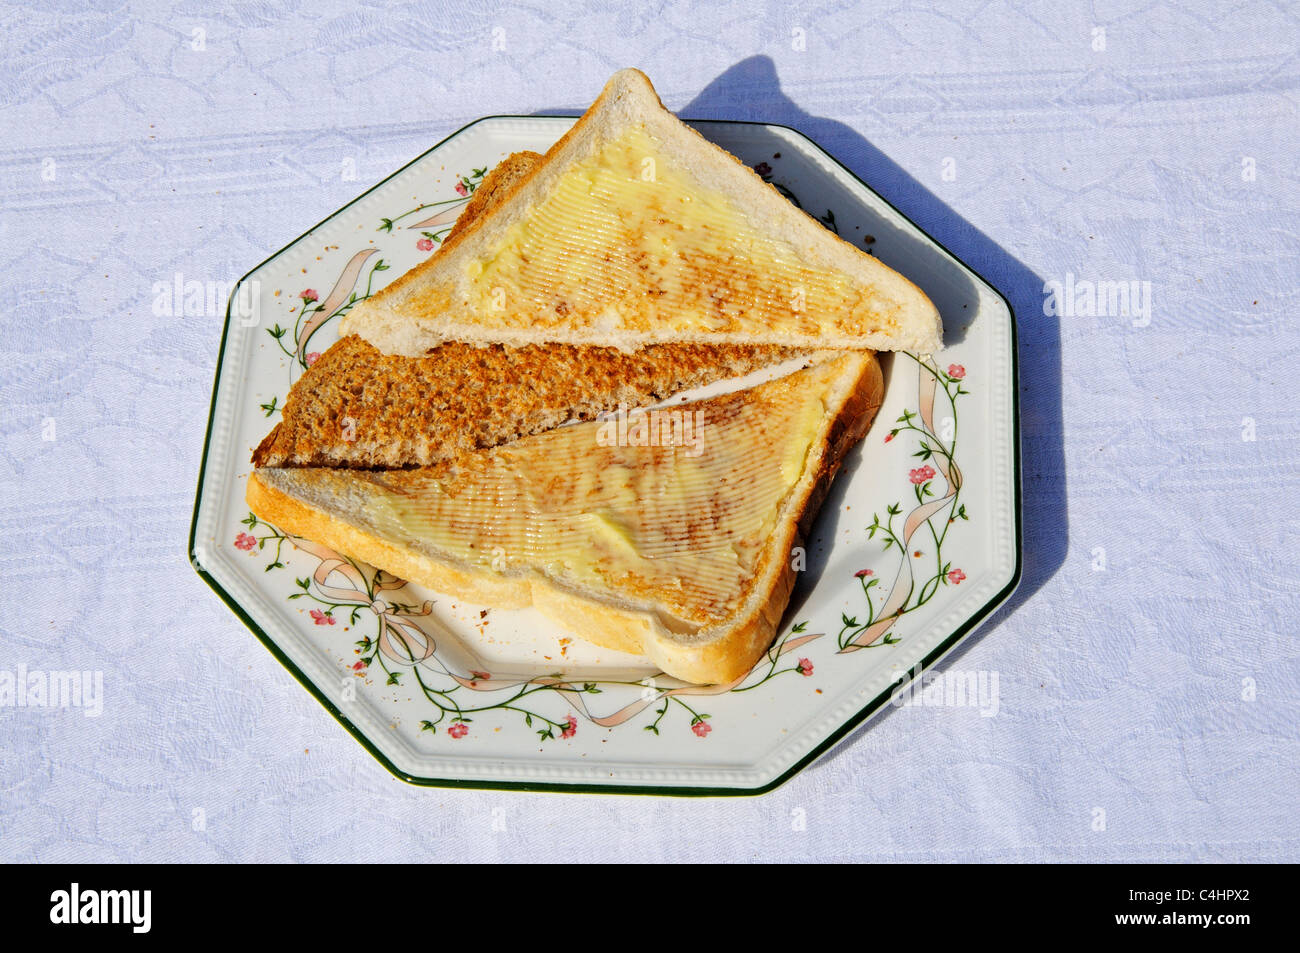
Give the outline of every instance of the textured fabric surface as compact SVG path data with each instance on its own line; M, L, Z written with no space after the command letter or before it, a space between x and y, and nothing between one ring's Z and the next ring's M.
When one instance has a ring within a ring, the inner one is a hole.
M265 1L219 15L189 3L9 5L3 15L0 174L0 469L4 483L0 668L102 670L103 715L0 707L0 858L7 860L732 859L1036 860L1300 859L1300 664L1297 659L1298 350L1300 11L1285 2L1084 4L1062 2L662 4L616 12L593 0L502 9L460 4ZM1005 293L1020 318L1026 571L1020 591L944 668L999 673L999 711L926 707L891 710L781 789L757 799L703 801L411 789L390 777L280 666L188 566L184 554L222 318L157 316L151 288L176 276L228 282L449 132L483 114L580 111L621 65L640 65L684 116L784 122L811 136ZM1138 282L1131 315L1111 305L1047 315L1046 282Z

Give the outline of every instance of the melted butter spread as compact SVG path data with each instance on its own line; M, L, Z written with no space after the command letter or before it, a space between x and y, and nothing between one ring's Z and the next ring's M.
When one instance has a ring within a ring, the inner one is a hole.
M489 571L536 570L561 583L593 587L639 604L649 602L689 625L698 626L723 618L742 603L762 549L772 534L783 504L805 471L808 454L825 421L823 394L841 361L792 374L749 391L666 409L697 414L698 447L620 445L614 420L573 425L423 470L356 474L370 484L369 515L379 533Z
M737 333L776 335L821 333L827 326L843 334L864 334L896 324L894 317L874 312L869 289L856 285L838 272L808 266L788 241L751 226L744 209L675 165L652 136L636 126L566 171L539 202L484 256L468 264L463 317L474 322L521 328L550 327L597 331Z

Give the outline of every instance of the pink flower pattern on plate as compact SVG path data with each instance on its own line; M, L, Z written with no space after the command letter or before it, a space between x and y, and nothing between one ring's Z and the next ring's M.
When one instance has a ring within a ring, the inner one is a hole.
M433 249L433 242L428 238L422 238L416 243L418 250L427 252Z
M910 470L909 475L910 482L916 485L920 485L933 478L937 474L933 467L927 465L922 467Z
M963 365L957 364L950 364L948 368L948 376L953 379L960 380L965 378L966 370Z
M712 726L705 721L700 720L694 723L691 727L692 731L700 738L705 738L712 730Z
M798 661L798 670L803 676L808 677L812 675L814 671L813 663L807 658L800 658Z
M462 738L468 734L469 730L468 726L462 722L458 722L448 727L448 734L452 737L457 739Z
M316 290L310 288L302 291L298 296L305 302L309 302L318 300L318 294Z
M306 356L306 362L308 366L313 365L321 356L320 352L309 352Z
M335 625L337 620L332 616L318 609L313 609L308 613L313 619L316 625Z
M874 576L874 572L869 569L863 569L858 571L854 574L856 578L861 578Z
M571 713L567 717L564 728L561 733L563 739L568 739L576 736L577 722L576 717Z
M967 578L965 573L960 569L952 569L947 575L948 580L950 583L955 585L960 583Z
M257 545L257 538L245 532L240 532L235 539L234 544L236 548L252 553Z
M468 195L468 189L463 180L456 183L455 190L459 195L464 196Z

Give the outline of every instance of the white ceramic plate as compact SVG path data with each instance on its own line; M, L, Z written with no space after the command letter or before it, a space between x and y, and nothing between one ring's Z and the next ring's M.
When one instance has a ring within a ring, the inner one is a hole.
M723 122L693 123L703 134L756 168L802 208L919 284L944 315L946 348L932 358L885 356L886 400L867 438L848 457L807 543L807 565L770 655L740 684L710 688L684 686L656 673L644 660L584 645L532 610L496 611L403 583L255 520L243 500L251 450L272 427L292 381L335 339L339 314L431 254L485 171L514 150L545 151L575 120L557 117L488 117L457 132L251 271L231 293L189 546L197 570L285 665L375 757L402 779L423 784L700 794L760 793L781 784L890 700L892 692L935 663L1010 594L1020 577L1018 454L1014 322L1006 300L807 138L784 126Z

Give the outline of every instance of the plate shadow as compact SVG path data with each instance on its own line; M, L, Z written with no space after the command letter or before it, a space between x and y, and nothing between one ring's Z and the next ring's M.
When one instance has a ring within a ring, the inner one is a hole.
M994 631L1008 615L1034 595L1062 567L1069 547L1062 402L1062 360L1059 324L1043 314L1043 279L951 209L942 200L852 128L840 122L808 113L784 93L771 58L757 55L738 62L718 76L681 110L682 116L701 119L738 119L785 124L807 135L1009 299L1016 320L1021 453L1021 486L1022 580L1016 592L984 622L981 628L944 659L944 667L958 661L979 639ZM831 753L832 757L862 735L872 722L857 728ZM810 558L809 576L819 569ZM791 605L802 601L797 588Z
M1018 589L981 626L943 661L945 666L960 659L976 641L996 629L1002 621L1030 598L1063 566L1068 549L1067 491L1063 439L1061 340L1057 321L1043 315L1043 279L969 222L849 125L810 113L784 93L773 61L768 56L753 56L738 62L720 74L678 112L685 119L741 120L787 125L811 139L1009 299L1016 325L1021 455L1021 498L1022 576ZM808 570L791 598L791 611L797 611L806 599L825 561L810 551ZM870 721L842 740L831 757L862 735ZM542 109L534 115L579 115L573 109ZM845 463L845 478L853 469L853 455ZM834 488L825 511L835 504Z

